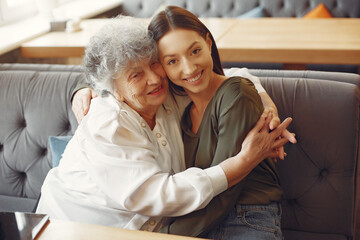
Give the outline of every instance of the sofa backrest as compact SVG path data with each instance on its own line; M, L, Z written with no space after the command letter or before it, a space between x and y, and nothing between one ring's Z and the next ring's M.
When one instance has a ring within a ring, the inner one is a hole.
M57 65L5 64L0 64L0 178L0 195L23 197L35 199L39 196L41 186L45 177L51 166L51 155L48 146L48 137L52 135L72 135L77 127L77 123L72 111L70 100L73 88L83 77L80 67Z
M252 70L251 73L260 77L262 84L277 106L281 120L288 116L294 119L288 130L296 133L298 143L294 145L287 144L285 150L288 155L285 160L279 162L278 167L282 186L284 190L282 224L285 239L353 239L359 189L360 184L357 184L359 173L359 146L360 106L359 75L349 74L291 71L270 71ZM0 209L4 203L16 210L27 208L31 209L34 200L19 208L16 204L24 204L18 197L24 197L34 199L38 197L44 179L51 166L50 154L48 148L48 137L52 135L72 135L77 127L77 123L71 109L70 101L72 90L83 77L80 66L0 64Z
M237 17L247 12L256 7L261 6L264 10L267 17L303 17L308 12L314 8L320 3L324 3L329 10L333 17L360 17L360 1L356 0L150 0L123 0L123 9L126 14L137 17L150 18L162 4L179 6L187 9L199 17Z
M262 84L275 103L278 108L280 119L291 116L293 121L289 128L291 132L296 132L297 144L286 144L285 151L288 155L285 160L279 162L278 167L282 186L284 190L282 205L283 209L282 224L285 239L353 239L359 191L358 177L359 173L359 161L360 91L358 84L360 80L360 76L356 74L352 77L347 74L335 74L339 78L330 80L310 79L301 77L302 72L298 72L300 76L296 77L296 70L290 74L284 74L280 71L272 76L260 76ZM277 76L275 75L294 75L291 77Z

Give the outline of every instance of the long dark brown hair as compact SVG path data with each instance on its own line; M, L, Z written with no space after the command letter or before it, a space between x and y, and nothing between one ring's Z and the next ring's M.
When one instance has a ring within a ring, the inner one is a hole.
M211 54L213 62L213 71L218 74L224 75L223 68L222 69L219 53L214 39L211 33L208 29L195 15L188 11L182 8L175 6L167 6L164 11L159 12L156 16L154 16L149 25L149 30L153 35L154 40L158 42L165 34L174 29L180 28L195 31L202 37L206 40L207 33L212 41ZM176 85L169 81L171 90L177 94L184 95L185 93L184 89Z

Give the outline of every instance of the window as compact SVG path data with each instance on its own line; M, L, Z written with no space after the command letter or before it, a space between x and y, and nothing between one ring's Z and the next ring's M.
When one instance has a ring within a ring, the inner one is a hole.
M2 24L11 22L25 18L36 14L37 12L36 4L35 0L0 0L0 23L3 23Z

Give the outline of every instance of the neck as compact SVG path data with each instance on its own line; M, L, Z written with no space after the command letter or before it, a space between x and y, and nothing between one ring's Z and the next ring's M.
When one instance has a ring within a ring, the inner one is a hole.
M156 124L156 113L158 109L158 107L155 109L144 109L140 111L138 110L136 110L141 117L145 120L151 129L152 131Z
M149 118L142 116L143 118L147 123L151 129L152 130L153 130L156 124L155 116L155 114L153 118Z
M202 113L204 112L208 104L211 100L222 83L226 78L225 76L219 75L214 73L211 79L207 88L200 92L195 93L185 90L188 95L193 102L193 106L196 110L197 112Z

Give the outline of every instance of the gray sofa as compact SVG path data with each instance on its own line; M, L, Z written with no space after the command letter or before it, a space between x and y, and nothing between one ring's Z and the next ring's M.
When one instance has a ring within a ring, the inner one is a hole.
M356 74L302 71L262 70L251 70L252 74L259 76L263 85L276 104L281 118L291 116L294 120L289 129L297 134L298 144L286 146L287 158L278 164L282 185L284 189L282 223L285 239L353 239L359 190L358 178L359 164L359 130L360 76ZM72 135L77 126L70 104L71 93L76 84L84 79L80 66L21 64L0 64L0 211L32 211L39 195L42 183L51 166L51 155L49 151L48 137L52 135Z

